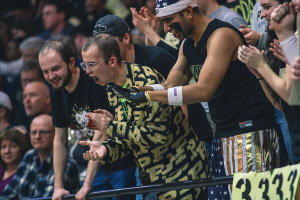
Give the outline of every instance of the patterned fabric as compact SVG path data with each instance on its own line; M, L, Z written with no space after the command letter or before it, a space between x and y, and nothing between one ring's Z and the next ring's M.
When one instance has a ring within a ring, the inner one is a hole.
M54 189L54 181L53 158L53 154L49 155L41 164L40 162L38 154L36 150L32 149L25 154L12 181L5 189L3 193L0 197L0 199L6 200L11 199L24 199L42 197L47 197L52 196ZM66 189L72 193L74 193L78 190L79 184L79 180L78 173L75 161L69 157L68 159L64 174L64 184Z
M166 104L152 102L150 103L136 104L126 101L128 121L124 114L124 104L122 107L121 100L107 87L109 102L115 111L115 120L110 122L108 130L108 134L112 139L102 142L108 148L108 153L104 161L109 162L113 162L131 151L135 157L138 165L141 176L142 185L150 184L167 183L177 181L196 180L207 177L207 162L204 143L203 141L199 141L194 132L189 127L188 121L185 119L180 107L170 106ZM162 83L163 77L151 68L134 64L127 64L127 74L126 83L127 87L136 86L141 86ZM198 199L204 193L205 187L185 190L167 192L158 194L161 199Z
M8 184L12 181L13 177L15 174L15 173L3 180L3 178L5 170L1 165L0 167L0 181L1 179L0 184L0 195L1 195L7 184Z
M262 172L273 169L279 166L279 149L277 133L274 129L267 129L263 130L241 134L235 136L213 140L210 168L209 172L211 177L222 177L234 174L240 172L246 173L251 172ZM216 185L218 186L208 187L208 195L210 200L227 200L231 199L231 194L230 185Z
M195 1L191 0L156 0L156 16L159 17L163 17L165 16L174 14L179 12L183 10L187 7L189 6L193 7L197 7L197 3Z
M113 15L107 15L105 16L100 18L96 23L93 30L93 35L102 34L100 33L108 34L114 36L122 36L126 33L128 33L130 32L130 28L128 24L121 18L119 16Z

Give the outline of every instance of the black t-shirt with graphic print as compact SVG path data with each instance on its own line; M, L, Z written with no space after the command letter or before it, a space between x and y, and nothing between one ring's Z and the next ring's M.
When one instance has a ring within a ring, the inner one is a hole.
M50 99L51 97L52 119L53 123L55 127L64 128L68 127L71 123L75 125L79 130L86 134L87 138L91 140L94 134L94 130L89 130L85 125L87 120L85 116L88 112L91 112L97 109L105 109L111 111L107 101L106 91L104 87L96 84L94 80L90 77L80 68L80 76L76 88L73 92L69 94L65 89L54 90L51 86ZM133 159L129 159L121 160L116 163L108 165L105 169L110 169L123 168L134 166Z

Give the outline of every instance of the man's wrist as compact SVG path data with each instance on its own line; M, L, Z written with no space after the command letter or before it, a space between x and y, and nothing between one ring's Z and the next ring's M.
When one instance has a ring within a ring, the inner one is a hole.
M165 90L164 86L160 84L153 84L151 85L147 85L151 87L152 87L154 91L156 91Z
M91 188L92 184L93 183L88 180L86 178L82 186L82 187L86 187Z
M64 189L64 186L62 185L56 185L58 186L54 185L54 188L55 190L60 189Z
M151 99L151 97L148 90L147 92L146 90L145 94L146 100L149 102L153 101Z
M144 35L145 33L145 35L148 39L149 40L151 41L154 46L156 46L160 39L162 39L158 34L153 28L148 28L147 30L146 28Z

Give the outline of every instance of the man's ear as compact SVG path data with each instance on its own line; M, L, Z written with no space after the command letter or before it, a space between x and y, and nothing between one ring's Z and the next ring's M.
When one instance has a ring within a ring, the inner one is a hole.
M58 12L59 19L62 21L65 21L66 19L66 14L63 12Z
M0 116L1 118L5 116L6 114L6 109L5 108L0 106Z
M125 44L127 44L131 43L131 37L130 33L125 33L123 39L125 42Z
M190 6L189 6L184 10L184 14L185 12L188 18L192 17L194 12L192 7Z
M69 66L68 66L70 70L74 69L75 67L75 58L73 57L71 57L69 61Z
M113 56L112 56L109 61L111 67L116 67L118 65L118 61L117 57Z
M51 105L51 101L50 96L46 99L46 103L49 105Z

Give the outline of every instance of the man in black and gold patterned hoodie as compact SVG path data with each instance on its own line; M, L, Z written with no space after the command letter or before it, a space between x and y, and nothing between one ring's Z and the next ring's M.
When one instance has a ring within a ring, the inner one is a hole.
M106 132L110 138L102 142L92 141L83 141L79 144L88 145L92 148L84 154L84 158L90 160L99 160L103 163L113 162L117 160L132 151L140 172L143 185L150 184L166 183L178 181L196 180L207 177L207 163L204 142L199 140L189 125L182 112L180 107L155 102L135 103L123 99L114 92L114 87L121 87L125 88L152 85L157 85L165 80L157 71L148 67L135 64L126 63L121 61L120 50L117 42L114 37L104 34L99 34L89 39L84 46L82 52L83 60L85 64L81 65L88 75L93 78L97 84L107 87L108 97L109 103L115 113L110 113L105 110L96 110L95 112L86 114L88 120L87 127L101 131ZM160 199L203 199L206 195L206 188L194 188L178 191L162 192L158 194Z

